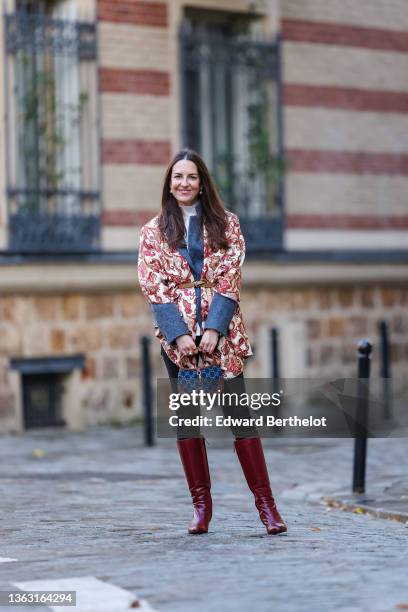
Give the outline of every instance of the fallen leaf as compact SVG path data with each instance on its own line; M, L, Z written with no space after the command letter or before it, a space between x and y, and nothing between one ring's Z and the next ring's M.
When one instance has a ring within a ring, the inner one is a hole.
M32 457L37 459L40 458L44 457L45 453L43 449L39 448L37 448L32 451Z
M315 531L321 531L321 528L317 527L309 527L310 530Z
M365 510L364 509L360 507L357 507L353 509L353 512L356 513L361 514L365 513Z
M140 603L139 600L135 600L131 603L130 608L138 608L140 607Z
M395 605L395 608L403 610L408 610L408 603L399 603Z

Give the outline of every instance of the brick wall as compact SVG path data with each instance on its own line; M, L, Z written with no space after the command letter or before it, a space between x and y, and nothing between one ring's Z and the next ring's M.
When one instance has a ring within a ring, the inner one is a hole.
M284 90L285 146L290 170L287 178L288 244L291 248L327 248L329 242L333 248L367 248L366 243L376 244L376 248L406 248L408 218L404 194L408 187L408 13L404 2L388 2L377 0L362 3L327 1L283 0L281 26L284 42Z
M170 77L168 57L168 11L166 2L150 2L122 0L116 2L98 0L97 18L99 23L100 57L99 86L101 98L102 120L102 164L104 194L103 247L108 250L136 249L138 239L138 227L155 214L160 206L162 177L171 155L170 138Z
M286 182L286 206L287 218L285 244L288 249L369 248L374 242L377 248L406 248L408 216L406 210L408 139L408 20L404 3L377 0L361 3L314 0L284 0L281 4L280 27L283 36L284 116L285 153L289 166ZM102 149L104 204L104 226L103 247L108 248L133 248L137 242L137 226L140 220L150 218L159 208L162 175L175 145L172 121L175 105L180 106L172 59L176 26L171 21L172 7L165 2L117 1L99 0L100 64L99 80L102 104ZM139 211L137 216L125 215L125 211Z

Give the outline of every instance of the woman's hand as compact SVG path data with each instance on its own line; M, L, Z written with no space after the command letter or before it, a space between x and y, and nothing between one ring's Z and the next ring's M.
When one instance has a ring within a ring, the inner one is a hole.
M182 357L193 355L197 354L198 350L194 341L190 335L186 334L176 338L175 342L176 342L178 350L180 351Z
M209 329L204 331L200 344L198 348L201 352L209 354L213 353L217 345L219 337L219 332L213 329Z

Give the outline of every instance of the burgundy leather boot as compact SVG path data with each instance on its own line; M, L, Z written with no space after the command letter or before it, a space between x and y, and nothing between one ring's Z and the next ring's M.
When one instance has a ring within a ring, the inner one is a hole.
M208 532L208 526L212 516L212 500L210 490L211 484L204 437L177 440L177 445L192 499L193 505L193 519L187 531L191 534L200 534Z
M268 533L272 535L286 532L287 528L276 507L275 501L272 495L262 444L260 438L254 437L235 440L235 448L249 487L255 497L255 504L259 512L260 518Z

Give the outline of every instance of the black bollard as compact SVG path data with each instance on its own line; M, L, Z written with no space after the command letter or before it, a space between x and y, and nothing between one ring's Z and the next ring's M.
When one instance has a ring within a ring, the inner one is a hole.
M151 368L150 349L150 338L146 336L141 337L143 379L143 397L144 427L144 438L146 446L154 446L154 428L153 423L152 400Z
M271 377L274 379L278 379L280 376L280 369L278 341L278 328L274 327L271 330Z
M367 439L366 435L368 420L368 380L370 376L370 364L372 349L372 344L367 340L361 340L358 346L358 388L357 407L356 422L357 420L354 454L353 479L353 493L365 493L365 487L366 459L367 443Z
M271 373L272 385L271 393L279 392L279 388L276 388L280 377L280 367L279 344L279 331L277 327L272 327L270 334L270 345L271 367ZM280 418L280 405L274 407L274 414L275 418ZM282 428L276 425L273 428L278 434L281 429Z
M382 320L378 324L380 339L380 352L381 364L380 375L383 380L383 394L384 416L385 420L391 418L392 409L391 394L391 378L390 355L389 329L386 321Z

